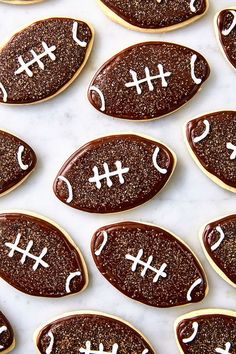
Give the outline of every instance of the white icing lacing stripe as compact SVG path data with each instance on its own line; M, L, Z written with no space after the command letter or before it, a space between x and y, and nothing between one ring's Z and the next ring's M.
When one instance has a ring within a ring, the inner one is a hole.
M67 188L68 190L68 194L69 194L67 199L66 202L66 203L70 203L73 199L73 192L72 187L68 179L63 176L58 176L58 179L66 183Z
M78 276L78 277L81 276L81 272L79 271L75 271L77 272L70 273L70 275L68 277L66 281L66 285L65 289L66 287L66 292L69 293L71 292L70 288L70 284L71 280Z
M52 332L50 330L47 335L50 339L50 342L47 348L46 349L46 354L51 354L53 348L54 342L54 336Z
M99 256L104 248L108 240L108 235L106 231L103 231L103 241L101 245L97 251L95 253L96 256Z
M198 324L196 321L192 323L193 332L192 335L187 338L183 339L183 343L187 344L188 343L192 342L195 338L197 334L199 325Z
M214 251L220 246L225 237L224 233L221 227L219 226L217 226L216 229L219 234L220 232L220 237L218 241L213 245L211 246L211 250Z
M204 120L203 122L205 126L205 129L203 133L199 136L194 138L193 141L193 142L197 143L206 138L210 131L210 124L208 120Z
M195 0L191 0L190 3L190 10L195 13L196 11L196 7L194 6Z
M201 78L197 78L195 74L195 63L197 59L197 55L195 54L193 54L191 58L191 76L193 80L197 85L201 84L202 80Z
M5 332L7 331L7 327L6 326L2 326L1 328L0 326L0 335ZM5 347L2 345L0 345L0 349L3 349Z
M156 148L154 151L152 158L153 164L156 169L162 174L166 174L168 172L167 169L163 168L160 167L157 163L157 158L160 151L160 149L161 148L157 147Z
M0 81L0 88L3 94L3 102L7 102L8 95L6 90L2 83Z
M99 88L95 86L91 86L89 90L91 91L95 91L99 96L101 100L101 105L100 109L101 111L105 111L105 98L102 92Z
M110 352L104 351L104 346L101 342L99 345L99 350L92 350L91 347L91 343L90 341L86 341L86 348L80 348L79 351L80 353L89 354L117 354L118 350L119 347L117 343L114 343L112 347L112 352Z
M96 184L96 188L99 189L102 187L101 180L105 179L108 187L110 188L113 184L111 177L116 176L118 176L120 184L124 184L125 182L123 175L129 172L129 168L128 167L124 167L123 169L121 161L117 161L116 160L115 165L117 169L114 171L112 171L110 172L108 164L106 163L103 164L104 172L104 174L99 175L99 171L97 166L94 166L93 168L94 176L88 179L90 183L94 183Z
M232 160L236 159L236 145L231 144L233 143L228 142L226 145L227 149L233 150L232 155L231 153L230 159Z
M77 36L78 27L78 23L76 22L74 22L73 25L72 32L73 36L73 40L82 47L86 47L87 46L87 42L79 40L79 38Z
M17 156L18 163L21 169L23 170L27 170L29 166L28 164L24 164L22 160L22 155L24 151L24 146L22 145L20 145L18 149Z
M191 294L194 289L199 285L202 283L202 279L200 278L198 279L192 284L187 293L187 300L190 301L192 300L192 298Z
M217 348L215 350L216 353L223 354L231 354L230 350L231 348L231 343L229 342L228 341L225 345L225 349Z
M236 11L230 10L231 13L234 17L232 22L229 28L227 29L222 30L222 34L225 36L228 36L234 28L236 25Z

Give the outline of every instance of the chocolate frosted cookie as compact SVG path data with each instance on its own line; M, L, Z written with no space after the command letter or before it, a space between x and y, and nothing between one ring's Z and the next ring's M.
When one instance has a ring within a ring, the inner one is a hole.
M236 70L236 44L235 46L236 40L236 8L229 8L231 9L227 9L223 10L216 15L216 31L218 39L219 39L220 45L226 57L231 64Z
M131 0L98 0L99 3L106 15L116 22L130 29L146 32L163 32L173 30L186 25L195 21L204 15L208 8L208 0L147 0L143 1Z
M199 166L206 174L210 178L216 183L222 187L232 192L236 192L236 111L221 111L219 112L210 113L195 119L188 122L186 128L187 144L190 148L190 152L193 158Z
M54 182L54 193L61 201L76 209L82 210L95 213L107 213L118 212L130 209L139 206L153 197L163 188L171 176L175 168L176 160L174 153L169 150L166 146L158 142L138 135L129 134L106 136L87 143L74 153L66 162L58 174Z
M147 120L162 117L176 110L188 102L199 90L208 77L210 72L209 65L202 55L191 49L173 43L161 42L147 42L134 45L124 50L113 57L104 64L97 72L90 85L88 92L88 97L92 105L98 110L108 115L119 118L134 120Z
M184 305L198 302L204 299L208 291L206 276L199 262L188 246L175 236L162 228L152 225L144 224L136 222L122 222L98 229L94 235L91 244L91 249L94 260L99 270L108 281L125 295L131 298L147 305L164 308Z
M2 312L0 310L0 353L3 354L8 353L13 350L15 346L15 342L14 333L12 328L9 322Z
M67 314L66 314L40 328L35 334L35 343L38 350L41 354L72 353L77 353L92 354L96 353L105 354L125 354L129 353L138 354L155 354L154 350L151 345L143 335L136 329L128 323L120 319L103 313L95 312L88 312L81 311Z
M204 252L205 252L206 256L210 263L219 275L225 280L233 286L236 287L236 215L231 215L211 222L202 228L200 232L200 237Z
M11 285L17 289L27 294L32 295L46 297L60 297L80 292L87 286L88 280L86 265L80 252L67 233L51 221L45 218L29 212L14 212L0 213L0 276Z
M76 19L66 18L48 18L36 22L14 34L8 42L3 45L0 50L0 102L10 104L29 104L49 99L58 94L71 84L73 80L77 77L84 66L89 56L93 42L93 31L86 23Z
M206 309L192 312L178 318L175 324L176 339L181 354L211 354L215 353L222 354L236 354L236 312L218 309Z
M17 137L7 132L0 130L0 164L1 168L0 177L0 196L7 194L21 184L31 173L34 169L37 161L36 156L32 148L23 141Z

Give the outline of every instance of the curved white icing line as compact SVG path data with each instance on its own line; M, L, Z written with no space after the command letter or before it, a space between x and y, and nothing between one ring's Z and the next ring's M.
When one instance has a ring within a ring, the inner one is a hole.
M54 336L52 332L50 330L47 335L49 338L50 336L50 342L47 348L46 349L46 354L51 354L53 348L54 342Z
M149 350L148 349L144 349L142 353L143 354L148 354L149 352ZM159 2L160 2L160 1L159 0Z
M63 176L58 176L58 179L66 183L68 191L69 196L68 197L66 201L68 203L70 203L73 199L73 192L72 187L68 179Z
M73 25L72 32L73 36L73 40L82 47L86 47L87 46L87 42L79 40L79 38L77 36L78 27L78 23L76 22L74 22Z
M230 10L231 13L234 17L232 22L229 28L228 29L222 30L222 34L225 36L228 36L234 28L236 25L236 11Z
M101 245L97 251L95 253L96 256L99 256L100 255L108 240L108 235L106 231L103 231L103 241Z
M84 348L81 347L79 350L80 353L89 354L117 354L118 350L119 347L117 343L114 343L112 347L112 352L110 352L104 351L104 346L101 342L99 345L99 350L92 350L91 347L91 341L86 341L86 347Z
M196 11L196 7L194 6L195 0L191 0L190 3L190 10L195 13Z
M27 170L29 166L28 164L24 164L22 160L22 155L24 151L24 146L22 145L20 145L18 149L17 156L18 163L21 169L23 170Z
M204 120L203 122L205 126L205 129L203 133L199 136L194 138L193 141L193 142L197 143L206 138L210 131L210 124L208 120Z
M154 167L162 174L166 174L168 172L167 169L163 168L160 167L157 163L157 158L160 151L160 148L158 147L157 146L153 154L152 159Z
M195 74L195 63L197 59L197 55L195 54L193 54L191 58L191 76L194 82L198 85L202 82L202 79L201 78L197 78Z
M196 321L192 323L193 332L192 335L187 338L183 339L183 343L187 344L188 343L192 342L195 338L197 334L199 325L198 324Z
M236 145L231 144L233 143L228 142L226 145L227 149L233 150L232 155L231 153L230 159L232 160L236 159Z
M231 348L231 344L232 343L228 342L225 344L225 349L217 348L215 350L216 353L223 354L231 354L231 352L229 351Z
M0 88L3 94L3 102L7 102L8 95L6 90L2 83L0 81Z
M187 300L190 301L192 300L191 294L194 288L195 288L202 283L202 279L200 278L198 279L192 284L187 293Z
M100 109L101 111L105 111L105 98L102 92L99 88L95 86L91 86L90 89L90 91L95 91L99 96L101 100L101 105Z
M6 326L2 326L1 328L0 326L0 335L5 332L7 331L7 327ZM5 347L2 345L0 345L0 349L3 349Z
M225 237L224 233L221 227L219 226L216 227L217 232L221 233L220 234L220 237L218 241L213 245L211 246L211 250L214 251L220 246Z
M67 277L66 284L66 292L68 293L72 292L70 290L70 283L72 279L78 276L81 276L81 272L79 271L75 271L77 272L69 273L71 274Z

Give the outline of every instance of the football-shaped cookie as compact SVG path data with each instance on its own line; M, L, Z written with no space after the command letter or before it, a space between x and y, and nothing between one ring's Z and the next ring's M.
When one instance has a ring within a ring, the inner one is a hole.
M236 111L221 111L219 112L210 113L189 121L186 126L186 134L188 146L191 154L194 160L205 173L209 177L216 183L222 187L233 192L236 192Z
M80 312L69 313L62 316L47 324L38 330L35 334L35 343L38 350L41 354L67 353L102 354L123 354L127 353L140 354L155 354L154 350L151 345L143 335L136 329L128 323L120 319L103 313L79 311Z
M210 263L213 267L223 278L233 286L236 287L236 215L231 215L211 222L202 228L200 232L200 239L205 253Z
M171 0L167 1L163 0L149 0L143 1L131 0L98 0L99 3L104 12L114 21L124 26L134 30L146 32L163 32L173 30L186 25L198 19L204 15L208 8L208 0Z
M67 233L51 221L45 218L29 212L15 212L13 211L0 214L0 276L11 285L26 294L45 297L60 297L80 292L87 286L88 280L86 265L80 252Z
M5 354L3 353L8 353L13 350L15 346L15 342L14 333L12 328L9 322L2 312L0 310L0 353Z
M63 91L79 74L86 62L90 53L93 42L93 30L86 23L76 19L66 18L48 18L36 22L14 34L9 41L1 46L0 53L0 102L11 104L29 104L49 99Z
M158 307L169 307L178 306L201 301L206 296L208 289L206 277L204 272L198 260L189 248L179 239L166 230L156 226L134 222L122 222L115 224L103 227L97 230L93 237L91 245L92 254L95 262L99 270L106 279L114 286L124 294L133 299L148 305Z
M199 90L210 74L210 69L208 64L204 57L195 51L186 47L172 43L162 42L147 42L134 45L124 50L117 54L109 60L98 70L89 87L88 93L88 97L91 103L97 110L113 117L122 118L133 120L147 120L161 117L175 111L189 101Z
M19 185L28 177L35 167L37 159L35 154L31 147L23 141L17 137L7 132L0 130L0 163L1 169L0 176L0 196L4 195L11 191Z
M181 354L211 354L215 353L222 354L236 354L236 312L219 309L206 309L192 312L178 318L175 324L175 330L177 343Z
M235 46L236 40L236 8L228 8L230 9L225 9L219 12L216 16L216 33L220 43L221 48L226 57L231 64L236 70L236 44Z
M162 189L169 179L175 167L175 155L164 145L158 142L138 135L130 134L123 134L121 135L112 135L103 137L90 142L83 146L72 155L66 162L56 177L54 184L54 191L57 197L63 202L74 208L88 212L105 213L119 212L133 208L147 201L153 197Z

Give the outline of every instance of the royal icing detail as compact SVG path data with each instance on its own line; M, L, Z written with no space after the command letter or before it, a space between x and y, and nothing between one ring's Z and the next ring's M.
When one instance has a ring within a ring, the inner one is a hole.
M202 283L202 279L200 278L198 279L192 284L187 293L187 300L190 301L192 300L192 298L191 294L194 289L199 285Z
M228 341L225 345L225 349L217 348L215 350L216 353L223 354L231 354L230 350L231 348L231 343L229 342Z
M104 351L104 346L101 342L99 345L99 350L92 350L91 347L91 343L90 341L86 341L86 348L80 348L79 351L80 353L89 354L117 354L118 350L119 347L117 343L114 343L112 347L112 351L110 352Z
M66 201L66 203L70 204L69 203L73 200L73 190L71 185L69 181L66 177L62 176L58 176L58 179L64 182L65 182L66 185L68 190L68 197Z
M3 84L0 82L0 90L2 91L3 95L3 102L7 102L8 95L6 90Z
M66 282L66 286L65 288L67 293L70 293L71 292L70 288L70 284L71 280L78 276L78 277L81 276L81 272L79 271L74 272L70 273L70 274L67 278Z
M209 121L205 119L203 122L205 126L205 129L203 133L199 136L194 138L193 141L193 142L197 143L206 138L210 131L210 125Z
M154 167L162 174L166 174L168 172L167 169L163 168L160 167L157 163L157 158L160 151L160 148L158 147L156 147L155 151L154 151L152 159Z
M99 96L101 100L101 105L100 109L101 111L105 111L105 98L102 92L99 88L95 86L91 86L89 89L89 91L95 91Z
M99 256L104 248L108 240L108 235L106 231L103 231L103 241L101 245L97 251L95 253L96 256Z
M46 354L51 354L53 348L54 342L54 336L52 332L50 330L47 335L50 339L50 342L47 348L46 349Z
M193 54L191 58L191 63L190 61L191 69L191 76L193 80L197 85L201 84L202 80L201 78L197 78L195 74L195 63L197 59L197 55L195 54Z
M1 328L0 326L0 335L5 332L7 331L7 327L6 326L2 326ZM5 347L2 345L0 345L0 349L3 349Z
M228 142L226 145L227 149L232 150L233 150L232 155L231 153L230 159L232 160L236 159L236 145L231 144L233 143Z
M56 50L56 46L54 45L49 48L47 44L46 43L42 41L42 46L44 50L41 54L37 54L32 48L31 52L33 59L27 63L25 63L21 55L20 57L19 55L18 60L21 66L15 71L15 75L18 75L24 72L30 77L33 77L34 73L30 70L30 66L37 63L40 69L44 70L45 66L41 59L47 56L53 61L57 60L56 59L56 57L53 52Z
M169 72L164 72L163 66L162 64L158 64L157 66L159 71L159 74L152 76L150 74L150 69L147 67L145 67L145 78L138 80L137 73L133 70L132 69L129 71L133 80L132 82L129 82L124 85L128 88L135 87L138 95L140 95L142 92L140 85L144 83L147 83L150 92L154 90L154 86L153 85L152 80L160 79L162 87L166 87L169 85L168 84L165 78L170 76L173 73Z
M222 34L225 36L228 36L234 28L236 25L236 11L232 10L230 10L230 12L233 16L233 20L229 28L227 29L222 30Z
M78 23L76 22L74 22L73 25L72 32L73 36L73 40L82 47L83 47L83 48L87 46L87 42L83 41L80 40L77 36L78 27Z
M114 171L111 172L110 173L108 164L106 163L103 164L104 172L106 173L99 175L99 171L96 165L93 169L94 175L94 176L88 179L90 183L95 183L97 189L100 189L101 187L102 186L100 181L104 179L106 179L107 186L110 188L113 184L111 177L116 176L118 176L120 184L124 184L125 181L123 175L129 172L129 168L128 167L122 168L122 164L121 161L117 161L116 160L115 165L117 169Z
M28 164L24 164L22 160L22 156L24 151L24 146L22 145L20 145L18 149L17 156L18 163L21 169L23 170L27 170L29 166Z
M144 266L143 271L142 269L141 275L143 278L146 274L147 270L150 270L157 274L155 276L153 279L153 281L154 283L158 281L160 277L166 278L167 277L167 273L164 270L166 269L167 265L166 263L163 263L159 269L156 268L151 266L151 264L153 260L153 256L149 256L147 262L142 261L141 259L143 255L144 252L143 249L140 249L136 257L133 256L129 254L126 255L125 258L133 262L131 270L134 272L136 271L138 265L140 265Z
M30 251L33 245L33 241L31 239L29 242L25 250L18 247L19 242L20 244L21 235L22 234L18 233L15 240L14 244L12 243L5 243L6 247L10 248L10 252L9 252L8 256L12 258L13 257L15 252L18 252L22 254L22 257L20 261L22 265L23 264L25 263L27 257L31 259L35 260L35 265L34 263L33 270L35 271L38 269L39 265L43 266L44 268L48 268L49 266L43 259L43 258L47 253L47 247L44 247L40 255L38 256L33 255Z
M220 237L218 241L213 245L211 246L211 250L214 251L220 246L225 237L224 233L221 227L219 226L216 227L217 232L221 233L220 234Z
M188 343L192 342L195 338L197 334L199 325L198 324L196 321L192 323L193 332L191 336L187 338L183 339L183 343L187 344Z
M191 0L190 3L190 10L195 13L196 11L196 9L195 4L194 6L196 0Z

